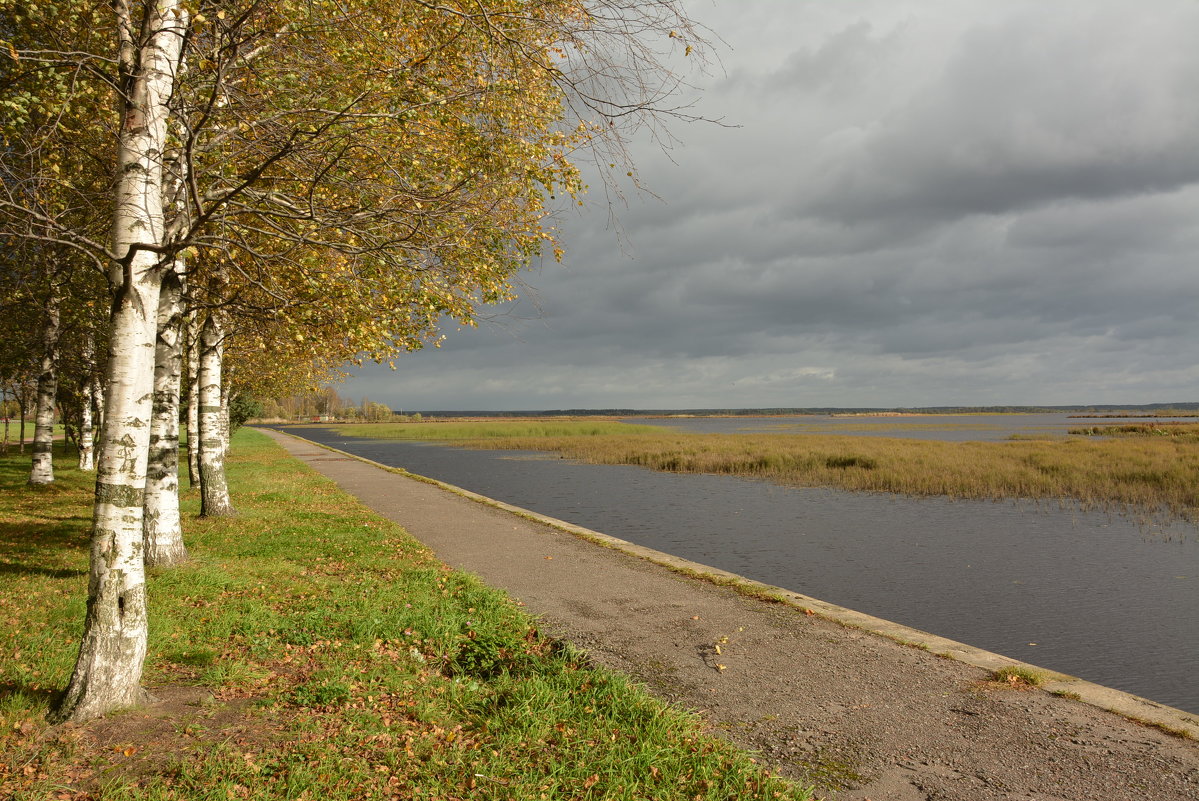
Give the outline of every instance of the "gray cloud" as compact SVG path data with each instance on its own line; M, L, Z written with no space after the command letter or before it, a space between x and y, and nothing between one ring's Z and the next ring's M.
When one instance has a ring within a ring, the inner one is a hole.
M479 330L449 331L445 347L404 357L396 373L366 369L347 388L398 408L495 409L606 407L841 406L1179 401L1195 398L1199 371L1189 353L1199 334L1199 284L1194 255L1199 248L1199 84L1199 5L1182 0L1094 1L875 0L843 3L756 0L718 5L696 1L693 12L729 41L724 73L707 79L700 110L739 126L694 125L677 131L685 144L669 153L635 142L640 177L662 200L635 196L617 210L623 237L608 228L605 204L561 216L569 254L563 266L548 264L526 276L531 292Z

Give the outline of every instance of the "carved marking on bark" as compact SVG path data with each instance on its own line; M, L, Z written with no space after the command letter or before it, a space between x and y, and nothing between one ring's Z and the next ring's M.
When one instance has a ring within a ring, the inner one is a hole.
M141 508L144 504L144 488L117 484L108 484L97 481L95 496L97 503L104 503L120 508Z

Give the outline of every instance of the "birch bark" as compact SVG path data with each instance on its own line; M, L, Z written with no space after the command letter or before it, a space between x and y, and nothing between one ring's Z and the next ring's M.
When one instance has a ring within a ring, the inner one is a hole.
M199 407L199 332L193 312L187 320L187 361L188 393L187 434L188 468L189 488L200 487L200 469L199 464L200 442Z
M92 363L94 359L95 347L93 337L89 334L84 343L84 362L88 367L88 375L81 389L81 397L78 470L89 472L95 470L94 449L94 440L95 434L93 410L96 379Z
M89 378L82 391L80 422L78 469L85 472L92 472L95 468L94 449L95 435L91 383L95 379Z
M61 297L57 286L51 288L45 311L40 368L37 385L34 438L32 448L32 465L29 485L45 485L54 482L52 455L54 414L58 380L57 371Z
M104 384L97 375L93 375L90 387L92 395L93 419L93 431L97 437L103 429L105 421L105 413Z
M198 403L199 433L199 468L201 491L201 517L231 516L235 514L229 495L224 466L226 445L222 420L222 373L224 342L224 330L219 318L220 312L214 310L206 316L200 334L199 396Z
M154 349L162 270L155 248L163 242L162 167L168 111L184 33L179 0L141 0L141 15L135 14L129 0L115 0L113 6L120 44L119 63L123 91L115 183L112 284L115 288L107 373L106 423L102 433L97 473L87 611L78 658L66 693L50 715L52 720L85 721L148 699L140 684L147 639L147 624L143 550L143 508L153 384Z
M148 567L172 566L186 561L187 555L182 533L178 495L179 407L182 361L182 323L183 313L181 264L177 263L176 269L164 276L157 318L158 330L155 355L153 410L151 422L144 514L145 562Z
M222 443L222 451L224 456L228 456L230 447L231 431L230 408L231 399L230 388L227 383L222 381L220 419L220 428ZM223 359L222 357L222 374L223 372Z

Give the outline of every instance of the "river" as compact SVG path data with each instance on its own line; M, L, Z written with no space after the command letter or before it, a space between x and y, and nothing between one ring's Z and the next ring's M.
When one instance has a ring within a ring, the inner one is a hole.
M955 501L781 486L763 481L725 476L670 474L637 467L583 464L539 453L472 450L420 443L346 437L325 429L304 429L295 433L346 451L636 543L1171 705L1199 714L1199 538L1190 526L1145 526L1124 517L1023 502Z

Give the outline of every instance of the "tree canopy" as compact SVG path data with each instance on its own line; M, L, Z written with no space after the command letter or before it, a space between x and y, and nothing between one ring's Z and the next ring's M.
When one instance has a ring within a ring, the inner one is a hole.
M473 325L478 307L511 298L518 272L535 259L562 254L549 212L558 197L576 198L584 189L576 162L582 156L634 177L623 148L631 131L687 112L671 103L680 80L670 68L702 42L675 0L86 0L64 3L0 0L0 239L12 268L11 293L87 272L107 278L111 311L106 338L104 425L99 449L88 612L78 663L57 717L83 719L141 700L140 673L146 646L143 526L160 517L145 502L173 461L150 460L153 419L177 419L178 375L186 315L200 368L190 379L201 438L201 473L223 488L221 413L228 419L231 373L242 386L287 386L362 359L386 360L435 340L442 318Z

